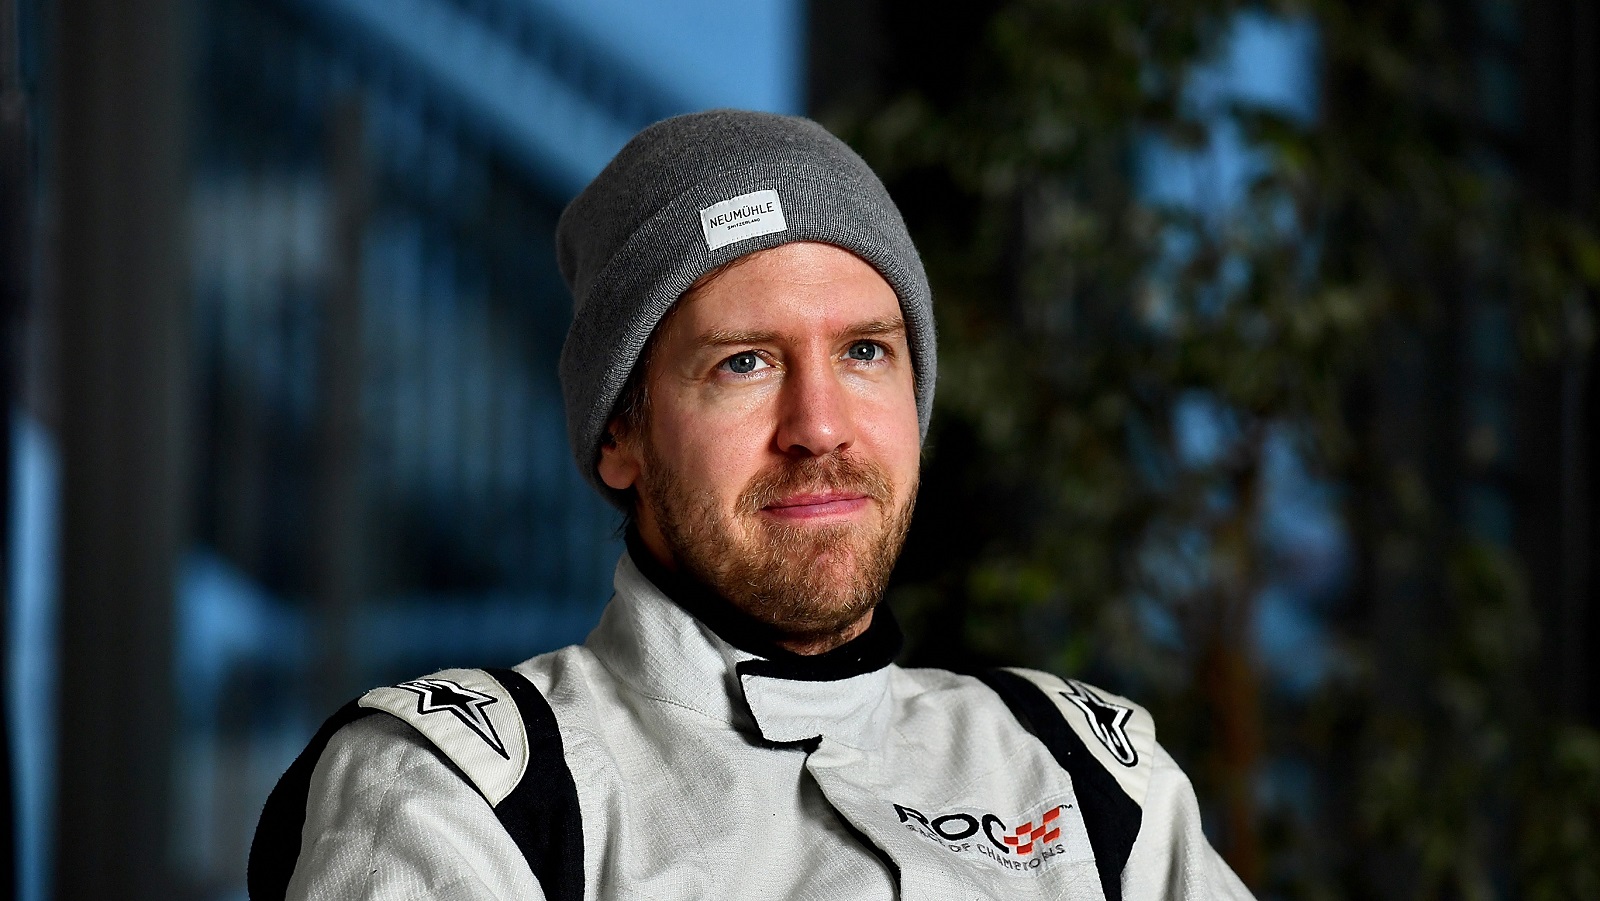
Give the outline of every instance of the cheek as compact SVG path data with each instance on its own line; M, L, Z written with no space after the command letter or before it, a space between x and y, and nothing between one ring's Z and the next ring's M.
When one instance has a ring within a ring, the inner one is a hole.
M670 408L657 410L652 425L653 448L658 463L671 468L684 483L699 490L707 490L725 500L737 495L761 467L763 450L768 440L742 416L709 414L702 409L692 415Z
M907 398L877 405L869 411L863 424L863 432L870 436L875 455L905 481L913 480L920 467L921 446L920 429L914 400Z

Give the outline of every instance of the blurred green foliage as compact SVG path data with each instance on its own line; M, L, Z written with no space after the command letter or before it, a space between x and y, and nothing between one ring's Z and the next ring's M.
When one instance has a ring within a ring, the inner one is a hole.
M939 61L952 87L913 86L837 114L832 123L886 175L922 247L938 297L941 337L939 402L912 560L895 596L921 661L1021 662L1098 679L1153 708L1165 742L1196 779L1221 849L1258 892L1279 897L1600 898L1600 735L1543 714L1529 673L1540 642L1520 560L1505 541L1469 526L1453 499L1484 452L1439 409L1467 321L1486 310L1505 314L1516 359L1537 362L1591 351L1600 273L1600 238L1593 221L1538 202L1508 160L1505 106L1487 95L1483 54L1494 54L1496 5L1404 0L1246 5L1220 0L1014 0L999 4L967 51ZM1264 453L1273 440L1290 442L1315 475L1340 486L1357 569L1329 618L1337 667L1309 697L1264 683L1254 647L1256 603L1275 566L1261 524ZM1319 40L1321 95L1312 121L1242 104L1200 112L1189 84L1243 10L1311 20ZM1233 121L1262 154L1245 198L1223 211L1164 207L1142 200L1137 162L1142 147L1201 147L1218 116ZM1198 395L1216 404L1228 429L1219 452L1196 461L1176 449L1175 406ZM1177 625L1177 640L1152 641L1144 608Z

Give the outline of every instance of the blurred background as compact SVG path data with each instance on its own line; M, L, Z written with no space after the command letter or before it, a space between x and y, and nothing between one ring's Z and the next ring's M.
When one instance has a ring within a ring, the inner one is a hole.
M20 898L242 899L248 841L266 793L324 716L364 688L449 665L504 665L583 638L608 597L620 523L571 465L554 369L571 304L553 265L552 228L563 205L639 127L676 112L731 105L815 116L853 143L885 177L923 250L938 297L942 374L917 519L890 596L908 631L907 663L959 668L1025 663L1088 679L1144 702L1199 789L1211 839L1262 898L1600 898L1600 571L1600 383L1594 351L1600 266L1600 10L1586 0L1302 0L991 0L936 6L891 0L0 0L0 313L4 327L6 764L0 884Z

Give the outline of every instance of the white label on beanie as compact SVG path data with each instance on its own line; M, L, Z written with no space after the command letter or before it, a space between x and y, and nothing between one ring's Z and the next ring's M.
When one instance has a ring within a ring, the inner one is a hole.
M769 189L747 193L713 205L700 211L705 239L711 251L738 241L786 230L787 226L778 192Z

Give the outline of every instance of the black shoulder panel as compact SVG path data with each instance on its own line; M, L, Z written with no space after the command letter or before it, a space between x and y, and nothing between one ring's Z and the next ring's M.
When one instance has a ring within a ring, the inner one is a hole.
M582 901L584 885L582 823L575 782L568 766L558 725L548 702L527 679L509 668L487 670L512 696L525 723L529 749L527 769L519 783L496 808L497 816L525 857L549 901Z
M583 838L575 782L566 763L563 745L552 709L537 689L522 676L506 668L485 670L509 692L525 724L529 745L528 767L519 783L495 809L496 815L526 859L549 901L581 901L583 894ZM327 720L279 781L266 802L251 845L247 869L248 896L253 901L282 901L299 858L311 778L317 763L336 731L363 716L381 712L352 701Z
M1073 729L1065 722L1059 709L1038 687L1023 677L1004 670L989 670L975 675L998 694L1024 727L1042 742L1072 779L1100 877L1106 901L1121 901L1121 877L1140 827L1142 815L1140 806L1122 790L1115 777L1104 769L1089 752Z
M251 844L247 867L248 897L253 901L282 901L300 854L310 781L317 762L334 734L346 724L378 711L360 707L353 701L344 706L326 721L278 782L266 801Z

